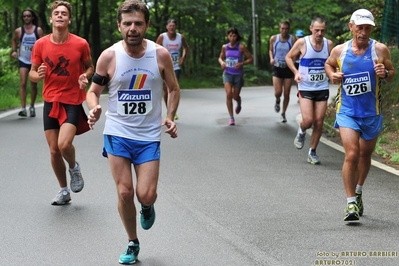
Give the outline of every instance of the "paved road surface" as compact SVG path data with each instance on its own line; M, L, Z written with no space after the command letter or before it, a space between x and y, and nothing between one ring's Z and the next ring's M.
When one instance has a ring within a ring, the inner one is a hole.
M292 144L297 128L296 116L300 113L294 90L287 114L288 123L284 124L273 110L274 101L272 87L244 88L242 92L243 110L236 118L236 127L228 126L224 89L194 90L183 90L178 120L179 137L174 140L163 134L159 195L156 205L157 221L150 231L138 230L141 247L138 266L206 266L255 265L286 266L299 265L353 265L388 266L399 265L399 250L398 175L372 166L364 191L365 214L359 223L349 225L343 222L343 212L346 202L341 177L343 153L322 142L317 150L323 164L316 167L306 163L309 135L302 150L296 150ZM51 170L47 145L45 141L40 117L21 119L17 116L17 110L0 114L0 265L68 265L77 266L118 265L118 256L125 248L127 241L116 207L116 191L106 159L101 158L103 118L94 130L75 139L77 155L85 180L85 188L81 193L73 194L71 204L60 207L51 206L50 202L58 190L56 180ZM390 255L383 257L373 257L369 255ZM39 105L37 113L43 112Z

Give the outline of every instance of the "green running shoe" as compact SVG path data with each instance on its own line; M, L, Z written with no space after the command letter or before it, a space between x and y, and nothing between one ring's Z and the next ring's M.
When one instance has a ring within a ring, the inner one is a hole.
M359 210L359 216L362 216L363 214L364 208L362 198L362 192L358 193L356 193L356 199Z
M128 265L136 263L140 248L139 244L134 243L133 241L130 241L125 252L124 253L120 255L119 262L121 264L126 264Z
M345 211L345 214L344 221L354 221L359 220L359 209L356 203L355 202L351 202L349 203L348 203L344 211Z
M156 216L155 212L154 205L152 205L148 207L142 207L140 219L141 225L144 230L147 230L151 228L154 223Z
M312 164L313 165L320 164L321 162L319 158L316 154L317 153L312 153L308 154L308 160L307 158L308 163Z

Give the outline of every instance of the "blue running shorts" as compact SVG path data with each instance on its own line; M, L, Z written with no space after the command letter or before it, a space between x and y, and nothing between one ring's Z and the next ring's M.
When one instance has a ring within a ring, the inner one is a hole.
M383 119L382 115L372 116L373 117L357 118L348 116L344 114L336 114L336 120L334 124L335 128L343 127L350 128L360 133L360 137L365 140L371 140L379 136L383 129Z
M150 161L159 160L160 158L160 141L139 141L116 136L108 135L104 135L104 141L103 156L106 158L108 153L112 155L127 158L131 160L134 165L139 165Z
M234 75L224 72L223 75L223 83L230 82L228 83L232 83L234 88L241 89L243 87L244 83L244 79L242 75Z

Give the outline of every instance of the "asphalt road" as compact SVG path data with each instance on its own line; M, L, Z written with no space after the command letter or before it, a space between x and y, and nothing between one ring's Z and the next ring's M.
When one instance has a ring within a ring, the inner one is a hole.
M346 202L341 176L341 169L344 156L339 147L323 139L317 151L323 164L314 167L306 162L309 139L308 135L303 150L295 150L293 142L297 129L299 109L293 87L291 104L287 112L288 123L283 124L273 109L274 100L272 87L242 89L242 111L236 118L236 126L228 126L224 89L183 90L178 115L179 138L172 139L163 133L161 151L161 170L156 208L158 219L150 231L138 230L141 247L138 266L183 266L196 265L227 266L268 265L272 266L311 265L353 265L388 266L399 265L399 223L398 202L399 179L396 170L372 166L364 191L365 212L359 223L350 224L343 222L343 212ZM118 257L126 247L127 239L117 211L116 189L106 160L101 156L104 116L94 130L75 138L76 153L85 179L85 187L82 192L72 195L72 202L66 206L51 206L50 202L59 189L50 165L49 154L42 127L41 108L38 104L38 117L22 119L17 116L18 109L0 113L0 265L70 265L75 266L118 265ZM101 100L105 109L106 96Z

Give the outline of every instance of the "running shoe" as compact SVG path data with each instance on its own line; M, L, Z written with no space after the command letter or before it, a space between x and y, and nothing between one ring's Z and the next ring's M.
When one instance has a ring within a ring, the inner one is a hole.
M178 120L179 118L177 114L174 115L174 120Z
M126 264L128 265L136 263L140 249L140 246L132 241L131 240L127 246L126 251L122 254L120 255L119 259L119 263L122 264Z
M18 116L25 117L27 116L27 113L26 108L22 108L20 112L19 111Z
M280 110L280 102L276 102L274 108L276 113L277 111L277 114Z
M145 209L142 205L142 209L140 213L141 213L140 220L141 225L144 230L147 230L151 228L155 221L156 216L155 212L154 205L149 206L151 207L145 207Z
M69 169L69 172L71 177L70 186L72 191L76 193L80 192L83 189L84 185L84 181L81 173L80 166L78 163L77 161L74 169Z
M35 117L36 115L35 111L35 107L31 106L29 109L30 117Z
M357 194L356 192L356 199L359 210L359 216L362 216L363 214L364 208L362 198L362 192L358 192Z
M235 113L238 114L239 114L241 110L241 106L239 105L238 105L235 110Z
M287 121L285 114L281 114L281 121L284 123L288 122Z
M352 202L348 203L344 211L345 212L344 221L354 221L359 220L359 210L358 206L355 202Z
M318 156L317 156L315 152L311 152L313 153L308 154L308 158L307 159L308 163L312 164L313 165L320 164L321 162Z
M235 121L234 118L230 118L229 123L230 126L234 126L235 125Z
M64 205L71 201L70 192L65 190L61 191L61 189L56 196L52 201L51 205Z
M300 133L298 129L298 132L294 140L294 144L297 149L302 149L304 145L306 133Z

